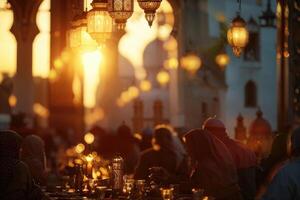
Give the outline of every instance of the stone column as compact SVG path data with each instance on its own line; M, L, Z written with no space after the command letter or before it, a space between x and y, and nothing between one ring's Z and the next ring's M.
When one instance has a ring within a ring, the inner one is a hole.
M36 14L39 6L42 0L26 0L28 1L20 0L10 0L11 5L14 12L14 23L12 27L11 32L15 35L17 42L17 71L15 77L15 81L14 89L17 99L16 112L23 112L31 117L33 113L34 93L34 86L32 74L32 44L34 39L38 33L38 28L36 24Z

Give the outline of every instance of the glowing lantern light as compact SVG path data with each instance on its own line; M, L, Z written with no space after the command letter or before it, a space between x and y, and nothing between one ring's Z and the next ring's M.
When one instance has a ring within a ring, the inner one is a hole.
M128 91L124 91L126 92L122 92L121 97L121 99L125 104L131 101L132 99Z
M86 51L92 51L96 49L97 45L97 43L92 39L90 35L87 31L87 12L84 12L78 17L77 22L77 26L75 30L76 37L74 37L78 40L76 44L80 47L81 50Z
M138 0L138 3L141 9L142 8L144 10L146 19L147 20L150 27L152 26L155 16L156 11L160 6L162 0Z
M17 103L17 99L15 95L11 95L8 100L10 107L15 107Z
M140 83L140 88L143 92L147 92L151 90L152 86L151 82L147 80L142 80Z
M116 24L117 28L117 30L124 30L126 25L127 20L132 16L133 12L134 5L134 1L132 0L108 0L108 10L110 15L114 20Z
M178 46L176 39L172 36L171 35L168 39L168 40L165 41L163 46L166 51L167 49L168 53L169 51L173 51L177 50L177 46Z
M178 59L176 58L170 58L165 61L164 62L164 67L167 69L177 69L179 64Z
M156 78L158 82L161 86L164 86L168 84L170 80L170 76L168 72L165 71L161 71L157 74Z
M58 59L55 59L53 64L56 69L61 69L63 65L63 63L61 59L57 58Z
M52 81L56 80L57 76L57 74L56 70L52 69L51 69L49 73L49 77L50 81Z
M223 69L229 64L230 60L229 56L225 53L219 53L221 54L217 55L215 60L218 65L219 65L221 69Z
M241 15L237 15L237 17L233 19L231 26L228 31L227 34L228 43L232 46L233 51L234 55L238 56L239 57L246 46L248 42L249 35L248 31L246 27L246 22L239 16Z
M65 51L64 49L61 55L61 60L66 63L69 61L71 56L69 50L65 49Z
M109 14L107 10L107 0L94 0L91 4L93 8L87 13L87 30L90 35L99 45L103 44L107 41L106 40L110 39L112 34L113 28L113 20Z
M49 112L48 109L39 103L35 103L33 106L33 110L35 114L39 116L39 117L46 118L49 116Z
M81 143L80 143L76 145L75 148L76 153L81 154L85 149L85 145Z
M84 137L84 141L88 144L92 144L93 143L95 138L93 134L89 132L90 133L86 133Z
M138 97L139 95L139 89L137 87L133 86L131 86L130 88L129 86L128 92L131 98L133 99Z
M193 53L189 53L187 54L181 58L180 63L181 61L181 66L191 74L193 75L194 74L201 68L202 63L201 59L195 54Z

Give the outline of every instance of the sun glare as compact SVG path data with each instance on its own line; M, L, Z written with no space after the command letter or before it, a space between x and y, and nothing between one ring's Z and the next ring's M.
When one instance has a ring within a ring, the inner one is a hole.
M43 0L43 1L39 8L36 18L36 22L40 32L36 37L33 42L33 72L33 76L37 76L39 77L46 78L49 76L50 68L50 0Z
M101 52L100 51L100 50L90 52L86 52L82 54L82 58L83 68L84 78L83 83L84 81L84 100L83 100L85 108L91 108L95 107L96 103L96 99L97 89L99 84L100 78L100 65L102 61L103 57Z
M143 54L145 49L149 43L158 37L161 39L166 39L171 33L174 22L174 17L172 13L172 8L167 0L163 0L161 5L157 13L158 13L152 27L150 29L144 17L144 13L142 9L141 10L136 1L135 3L135 10L133 15L128 21L126 27L126 33L120 41L119 46L119 50L120 54L129 60L132 64L135 70L135 77L140 80L144 79L146 76L143 60ZM159 26L158 25L159 13L164 13L164 24Z
M0 9L0 39L0 73L6 73L11 76L15 75L16 69L16 57L17 45L16 40L14 36L10 31L14 19L12 10L6 9ZM5 2L6 1L2 2L4 4Z

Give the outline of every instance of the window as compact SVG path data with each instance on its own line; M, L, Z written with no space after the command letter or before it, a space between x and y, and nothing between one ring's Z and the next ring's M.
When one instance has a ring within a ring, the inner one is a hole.
M245 86L245 107L256 107L257 105L257 88L255 83L251 80L247 82Z

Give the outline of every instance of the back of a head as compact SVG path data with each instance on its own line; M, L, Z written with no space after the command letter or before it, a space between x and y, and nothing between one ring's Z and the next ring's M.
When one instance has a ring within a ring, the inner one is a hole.
M43 140L43 139L36 135L28 135L24 140L21 146L21 157L40 157L42 160L42 158L44 154L45 148L45 144Z
M213 134L220 139L227 137L226 128L224 124L221 120L214 118L208 118L203 124L202 128L205 130L207 130L211 133Z
M132 137L132 133L130 127L129 127L124 123L118 127L117 132L118 136L126 138L127 137Z
M300 157L300 128L296 128L292 133L291 138L291 151L292 155L296 157Z
M157 127L154 132L154 135L155 143L161 147L161 148L165 148L165 147L169 148L171 143L172 143L172 132L166 127Z
M188 133L184 135L184 141L185 141L188 152L192 158L200 162L204 159L211 158L213 159L215 157L214 152L213 142L210 134L207 130L195 129L188 132Z
M20 135L13 131L0 131L0 158L7 158L18 159L19 157L19 152L22 141L22 137Z
M218 139L206 130L199 129L195 129L185 134L184 139L189 154L190 154L191 158L195 160L199 165L201 172L203 172L203 176L209 177L212 176L219 180L220 183L232 183L236 182L237 178L236 170L234 164L234 162L230 153L226 146Z

